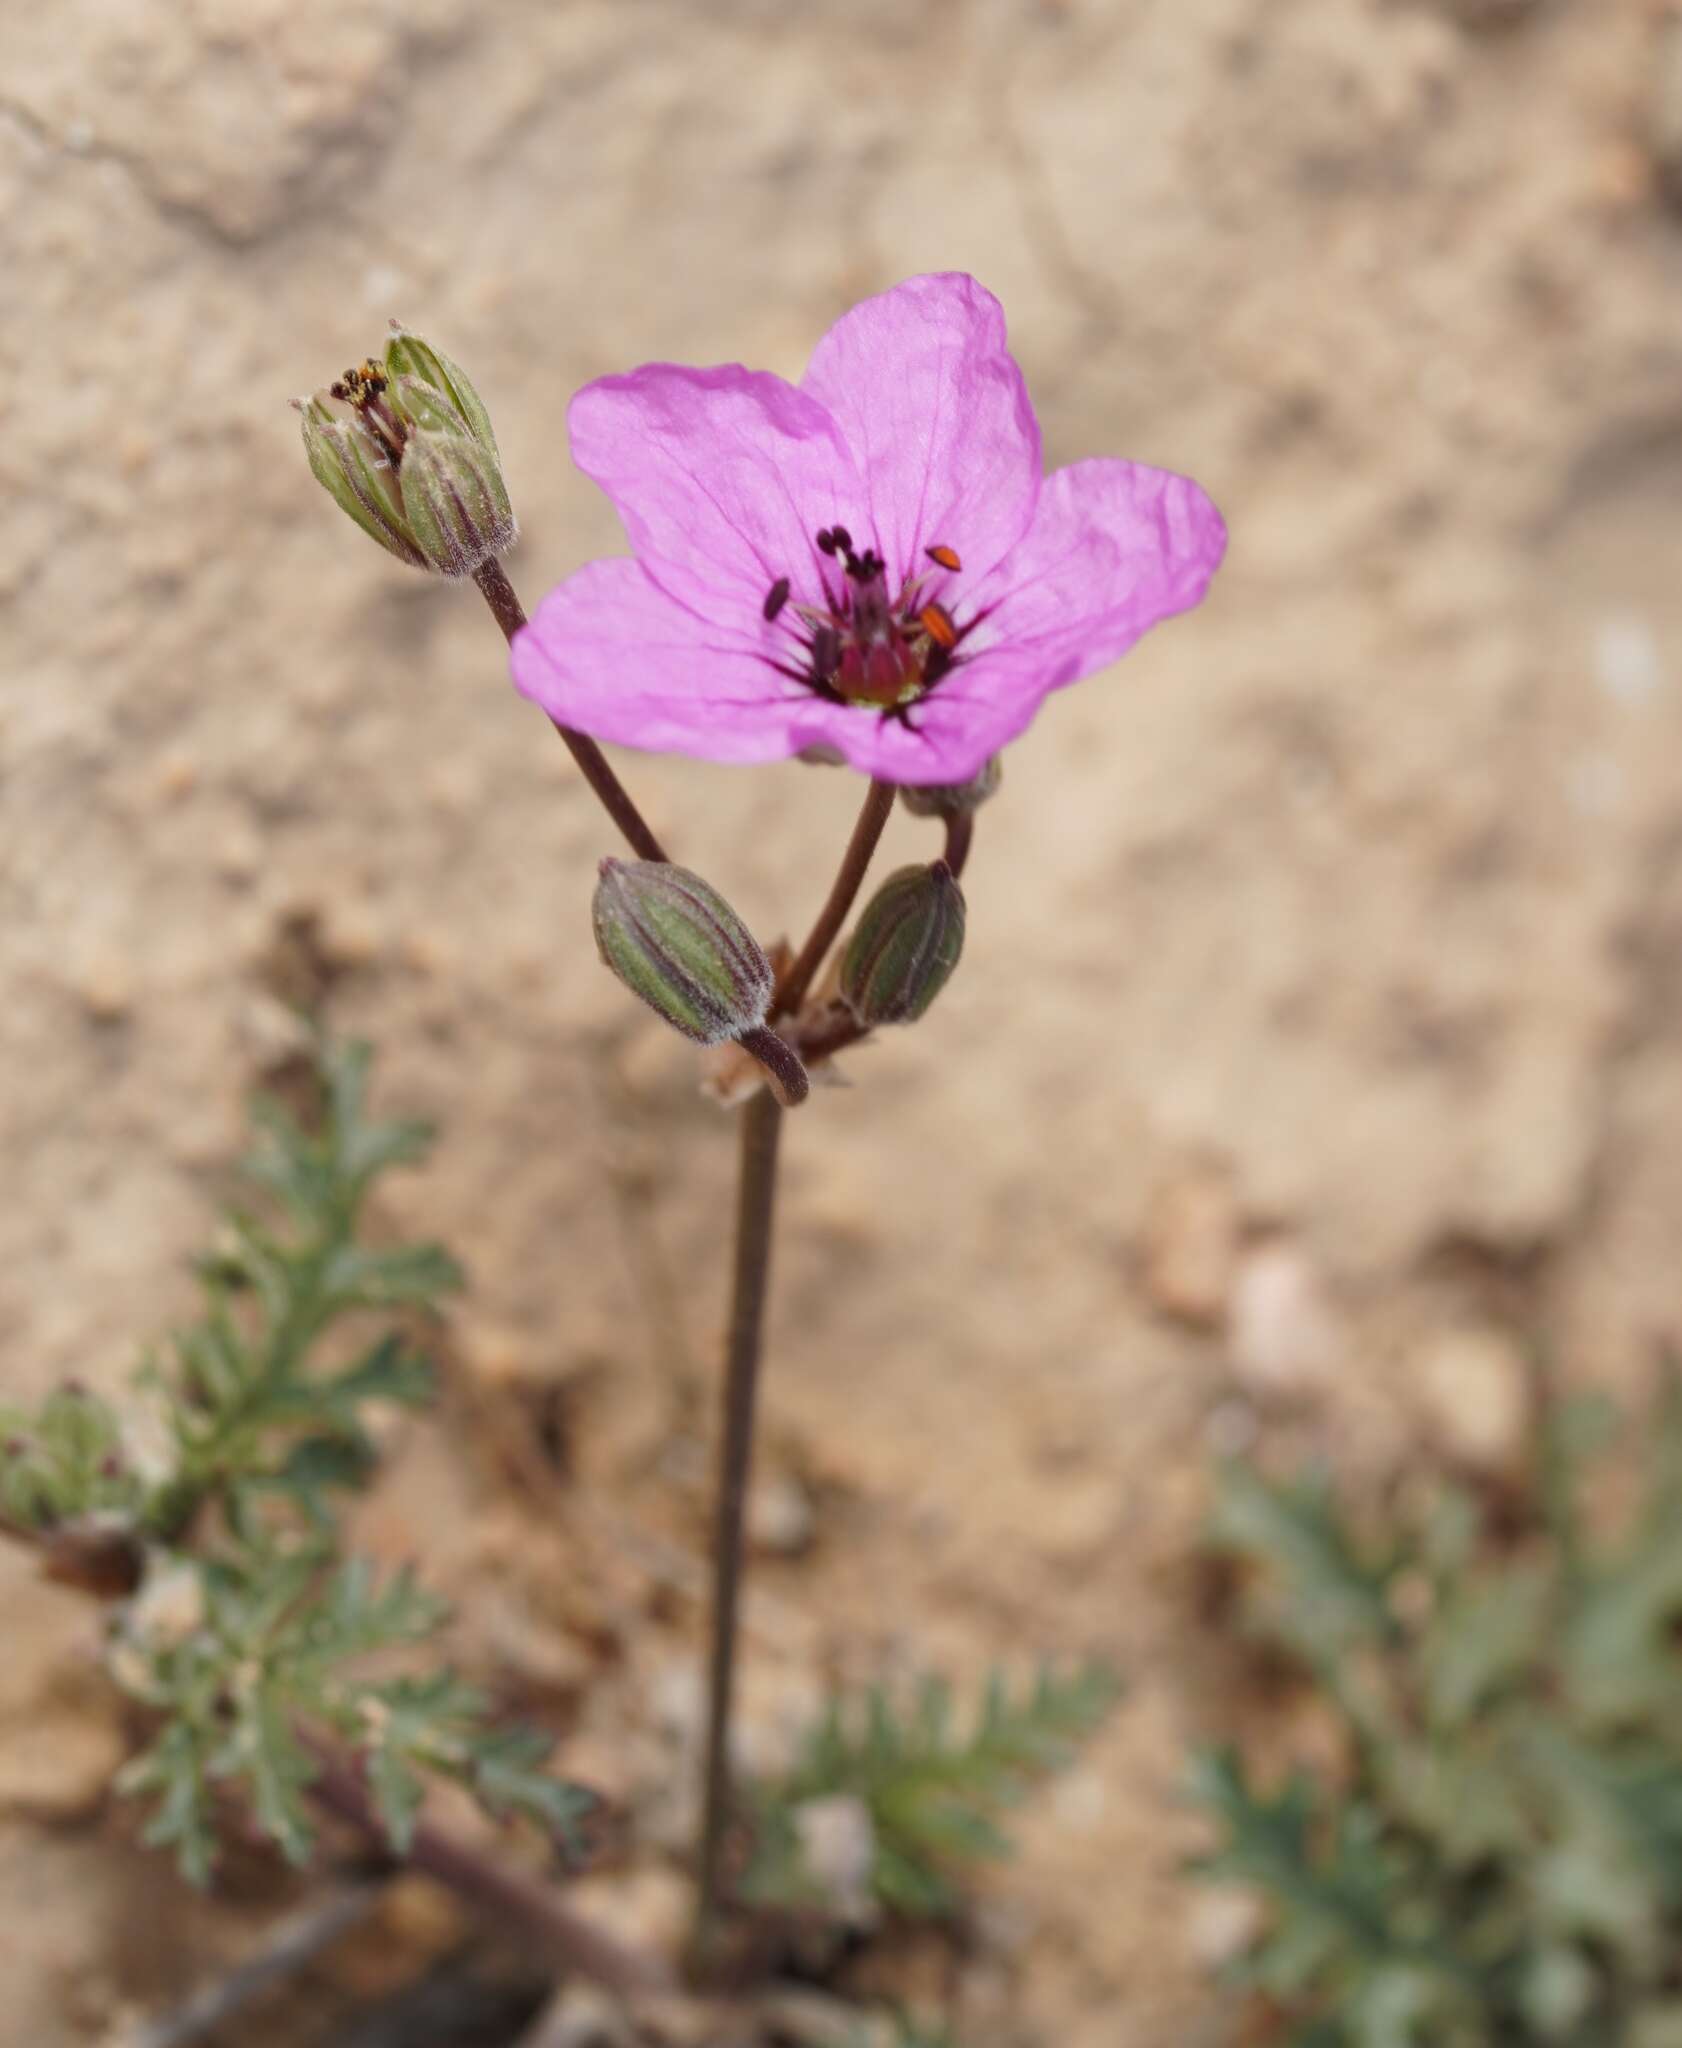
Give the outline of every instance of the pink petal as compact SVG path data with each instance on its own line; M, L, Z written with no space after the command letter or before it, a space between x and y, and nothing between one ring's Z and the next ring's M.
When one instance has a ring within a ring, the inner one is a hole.
M860 547L871 538L894 578L925 569L924 548L950 545L962 558L966 577L986 574L1030 524L1041 477L1040 433L1021 373L1007 349L1004 315L998 301L969 275L950 273L918 277L854 307L833 326L815 349L801 388L839 422L869 495L840 515Z
M871 709L827 702L767 665L757 633L717 627L671 598L632 560L618 557L589 564L548 594L510 652L516 686L556 719L601 740L649 751L671 751L720 762L751 763L782 759L814 748L841 757L857 769L898 781L947 782L968 777L1031 716L1034 702L942 702L939 691L913 709L916 731Z
M1157 622L1198 604L1225 552L1226 530L1219 512L1196 483L1176 474L1118 460L1091 459L1058 470L1046 479L1029 532L986 581L966 593L967 603L986 616L965 647L972 657L954 678L976 695L992 697L1028 687L1027 678L1039 674L1038 695L1110 665Z
M768 761L795 751L783 735L782 703L786 697L809 701L809 693L765 664L751 633L718 626L667 594L634 559L610 558L588 564L549 593L511 647L511 664L516 686L558 720L601 739L652 751L676 751L721 761Z
M574 461L611 497L643 568L666 590L705 618L740 625L756 618L771 586L784 575L792 579L795 597L821 602L814 539L819 529L856 516L864 495L840 429L815 399L773 375L730 366L704 370L658 363L588 385L573 398L568 417Z

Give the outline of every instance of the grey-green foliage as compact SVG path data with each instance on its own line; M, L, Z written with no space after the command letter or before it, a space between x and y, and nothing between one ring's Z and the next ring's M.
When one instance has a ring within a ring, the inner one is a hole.
M371 1245L362 1234L367 1195L381 1173L422 1156L431 1136L421 1123L374 1121L366 1111L367 1048L322 1048L318 1113L302 1121L275 1102L256 1106L258 1141L244 1176L265 1207L235 1209L215 1250L199 1262L202 1313L145 1364L125 1412L79 1388L59 1389L34 1412L0 1406L0 1524L45 1547L60 1575L122 1598L110 1623L111 1675L155 1717L154 1740L123 1774L124 1788L151 1798L150 1840L170 1846L195 1882L209 1876L226 1793L239 1793L261 1828L294 1861L307 1858L313 1843L308 1797L325 1741L358 1758L394 1849L408 1848L428 1772L457 1778L497 1812L521 1812L560 1832L576 1818L584 1796L542 1770L548 1740L534 1731L497 1725L484 1698L438 1662L435 1638L448 1612L404 1570L384 1576L342 1552L337 1512L345 1491L365 1484L376 1462L369 1411L424 1402L433 1378L405 1329L460 1280L454 1263L435 1244Z
M1070 1763L1076 1746L1110 1712L1120 1689L1109 1666L1094 1660L1063 1673L1048 1665L1017 1695L1000 1672L992 1673L973 1714L959 1721L948 1682L928 1676L903 1707L885 1685L832 1697L791 1772L756 1791L755 1850L744 1888L759 1900L794 1905L813 1899L817 1888L803 1861L798 1815L813 1802L840 1796L857 1800L869 1818L872 1848L868 1890L881 1906L911 1917L951 1914L962 1901L957 1883L968 1865L1009 1854L1010 1843L999 1823L1038 1777Z
M1345 1729L1350 1767L1340 1779L1300 1772L1271 1787L1258 1782L1235 1747L1203 1754L1194 1765L1194 1793L1219 1826L1220 1847L1200 1866L1206 1875L1255 1887L1270 1909L1265 1933L1236 1970L1286 2018L1276 2038L1297 2048L1541 2048L1682 2048L1682 1396L1671 1372L1655 1414L1622 1450L1622 1473L1639 1482L1636 1504L1607 1531L1582 1514L1584 1479L1609 1440L1610 1419L1598 1403L1543 1409L1531 1487L1495 1527L1472 1495L1445 1478L1361 1523L1319 1478L1278 1483L1234 1463L1221 1476L1213 1536L1252 1569L1251 1619L1302 1665Z

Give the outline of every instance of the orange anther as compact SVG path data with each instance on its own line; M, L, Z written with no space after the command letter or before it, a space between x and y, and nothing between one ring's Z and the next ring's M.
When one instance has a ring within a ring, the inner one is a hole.
M923 629L936 644L949 652L957 645L957 630L950 614L938 603L932 602L922 608L918 616Z

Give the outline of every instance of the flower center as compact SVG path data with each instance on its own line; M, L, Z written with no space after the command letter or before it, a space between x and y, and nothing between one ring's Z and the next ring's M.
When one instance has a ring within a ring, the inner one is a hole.
M890 592L887 565L871 548L857 554L845 526L822 529L814 538L825 565L819 570L825 602L817 606L790 600L790 578L780 576L766 595L762 615L768 624L787 616L801 639L799 662L773 664L781 671L829 700L877 708L885 715L901 714L952 669L963 634L947 607L927 588L938 574L955 575L962 566L956 551L944 545L925 549L931 568L902 578L896 595Z

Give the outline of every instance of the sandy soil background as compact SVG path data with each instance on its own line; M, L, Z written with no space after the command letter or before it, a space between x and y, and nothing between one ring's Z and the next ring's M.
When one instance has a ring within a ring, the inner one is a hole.
M468 364L493 409L526 535L509 568L525 596L619 539L611 511L567 463L562 412L580 381L643 359L741 360L790 373L849 301L922 268L971 268L1003 296L1051 460L1121 452L1196 474L1228 514L1234 547L1208 606L1045 712L980 824L963 971L925 1027L872 1048L791 1127L765 1436L765 1546L751 1617L750 1719L770 1730L831 1670L970 1669L1025 1648L1113 1653L1133 1687L1112 1729L1028 1821L1021 1860L987 1886L989 1943L963 1990L975 2038L1140 2048L1214 2029L1199 1957L1215 1940L1175 1874L1194 1833L1173 1802L1183 1742L1214 1725L1189 1569L1209 1449L1283 1410L1357 1459L1395 1459L1425 1431L1473 1462L1512 1454L1521 1325L1543 1315L1580 1372L1627 1382L1677 1311L1682 1172L1682 234L1660 188L1668 16L1643 0L1476 7L1351 0L708 0L405 0L5 0L0 42L0 1380L33 1393L68 1372L116 1384L142 1338L179 1313L249 1087L287 1044L286 963L301 950L334 974L333 1015L379 1041L385 1098L438 1116L444 1140L389 1212L450 1242L473 1276L453 1329L448 1421L402 1439L369 1533L466 1596L465 1655L572 1716L571 1763L621 1792L668 1776L687 1727L730 1130L695 1094L693 1063L600 972L586 930L592 861L612 840L563 752L505 682L499 639L474 595L402 571L363 542L308 479L287 401L363 354L398 313ZM97 2039L235 1942L236 1915L181 1902L98 1796L122 1740L95 1671L88 1614L0 1554L0 1966L13 2040L45 2048ZM625 762L651 816L766 934L810 915L858 798L842 773ZM552 1501L508 1473L544 1405L564 1414L571 1476ZM899 817L890 855L929 843Z

